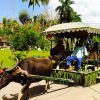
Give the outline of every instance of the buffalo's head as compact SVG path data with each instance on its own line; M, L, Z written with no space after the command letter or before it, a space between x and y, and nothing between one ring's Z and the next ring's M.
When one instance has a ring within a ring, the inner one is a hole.
M21 84L22 85L26 84L29 79L30 81L30 78L25 75L25 72L24 74L22 69L21 71L21 68L18 66L16 67L11 70L7 71L8 70L3 71L3 72L0 79L0 89L1 89L6 86L11 82L13 81Z
M0 89L1 89L10 83L12 79L12 76L11 71L3 71L3 72L0 78Z
M18 72L18 67L16 67L12 69L11 70L3 69L2 73L0 75L0 89L1 89L6 86L12 81L13 81L16 76L17 76ZM15 80L16 80L16 79L15 78Z
M16 58L17 59L17 63L14 65L13 69L7 71L7 68L3 68L5 69L1 70L0 75L0 89L1 89L7 85L12 81L13 77L13 71L14 73L17 69L17 67L16 67L19 62L20 61ZM3 62L3 60L0 65L1 67Z

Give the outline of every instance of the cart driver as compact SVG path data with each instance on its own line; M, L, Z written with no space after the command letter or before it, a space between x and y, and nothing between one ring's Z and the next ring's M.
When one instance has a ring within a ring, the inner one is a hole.
M68 70L67 68L68 71L72 70L71 62L75 60L77 61L77 64L75 66L75 70L79 70L81 66L83 56L86 55L87 57L88 53L87 50L85 46L83 46L83 40L81 38L77 46L71 55L71 56L66 58L66 63Z

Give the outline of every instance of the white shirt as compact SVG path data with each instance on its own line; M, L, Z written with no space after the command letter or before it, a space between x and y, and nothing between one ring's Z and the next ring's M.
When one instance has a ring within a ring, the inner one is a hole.
M73 52L71 55L72 56L76 56L77 58L81 58L85 55L89 55L88 54L87 50L85 46L81 47L77 47Z

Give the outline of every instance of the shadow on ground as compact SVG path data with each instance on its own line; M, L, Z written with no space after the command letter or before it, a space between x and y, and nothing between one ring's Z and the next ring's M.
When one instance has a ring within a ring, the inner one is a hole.
M44 94L44 90L45 90L45 85L38 85L38 86L31 87L29 90L30 91L30 98L33 98L33 97L39 96ZM5 95L2 97L2 100L17 100L18 99L18 94L10 94L10 97L8 97ZM51 93L57 91L68 88L68 86L65 87L59 88L58 89L53 89L53 90L52 89L46 93ZM21 100L26 100L26 99L21 99ZM52 87L52 86L51 86ZM27 100L28 100L28 99Z
M40 85L30 88L30 98L31 98L42 95L44 94L45 86L46 85ZM68 88L68 86L60 88L56 89L51 90L53 89L51 89L46 93L50 93L55 92L57 91ZM52 88L52 87L51 86L51 88Z

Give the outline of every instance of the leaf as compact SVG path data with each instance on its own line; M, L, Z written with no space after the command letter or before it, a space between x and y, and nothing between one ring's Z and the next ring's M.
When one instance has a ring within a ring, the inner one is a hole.
M22 2L26 2L28 0L22 0Z

